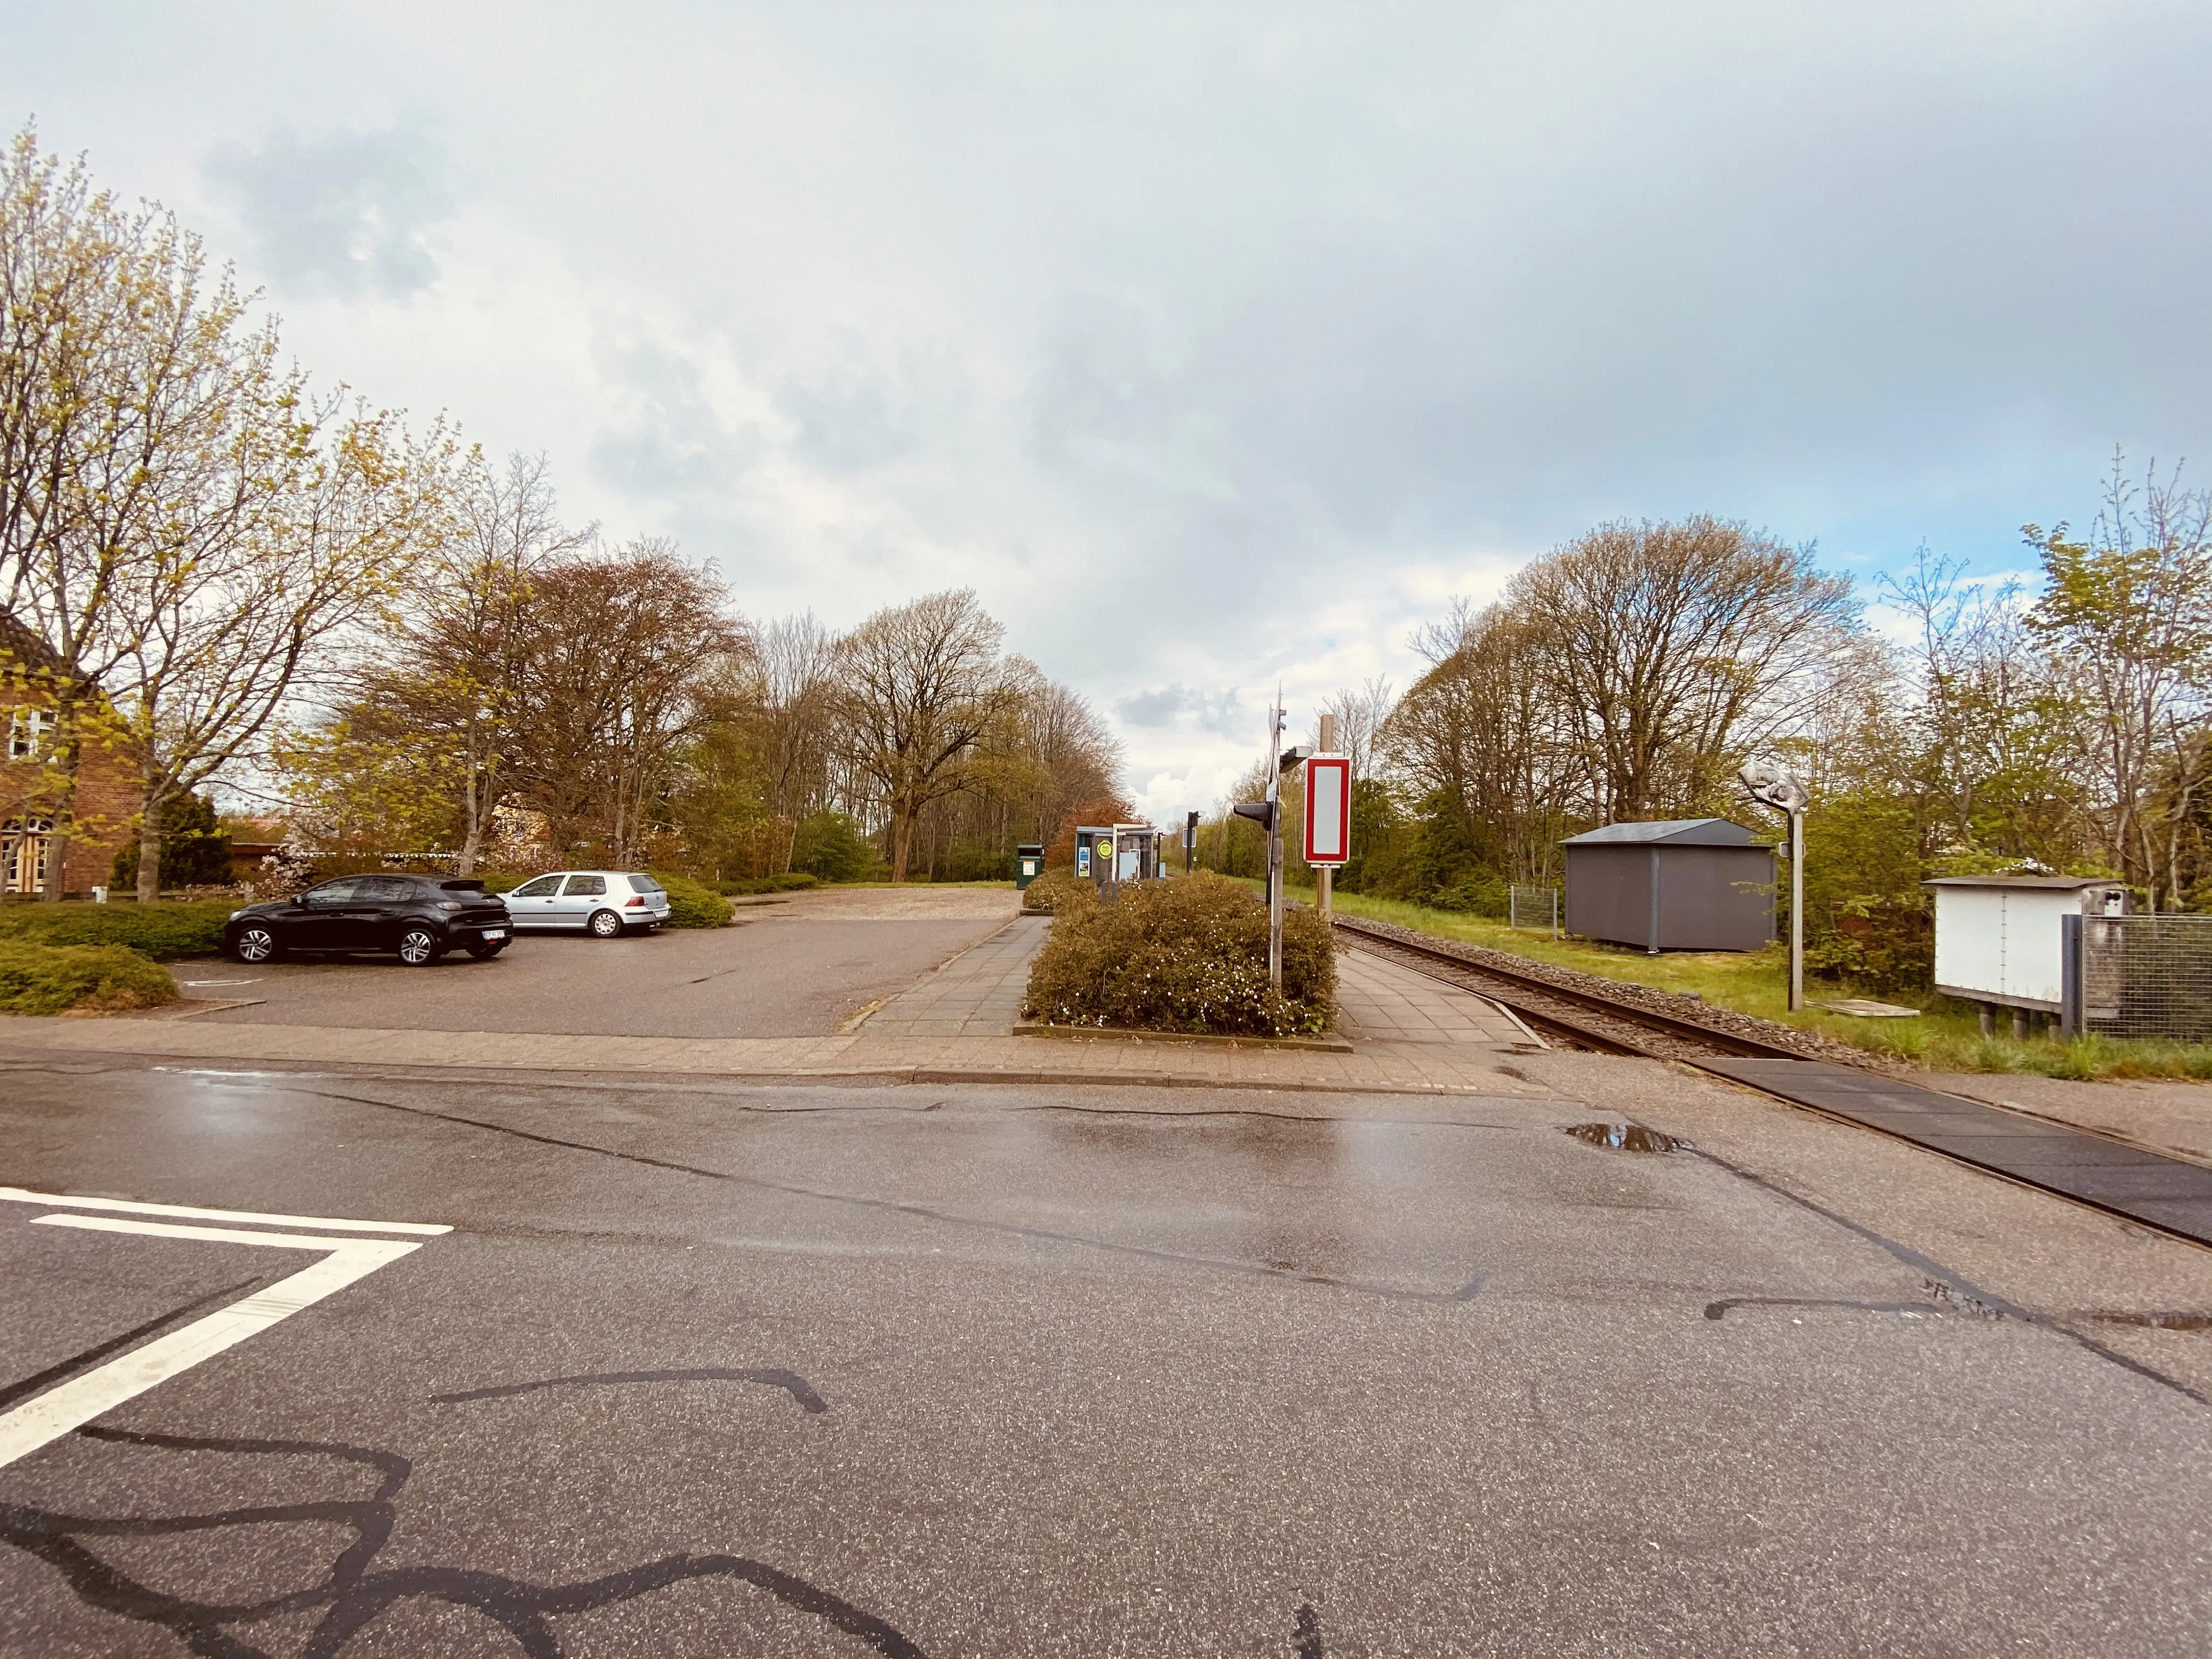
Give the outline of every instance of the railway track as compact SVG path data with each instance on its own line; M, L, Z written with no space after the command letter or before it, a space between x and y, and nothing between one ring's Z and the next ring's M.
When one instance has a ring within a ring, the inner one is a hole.
M1486 951L1480 961L1336 917L1331 921L1340 941L1489 1000L1541 1035L1599 1052L1678 1061L1826 1116L1912 1144L2003 1178L2212 1249L2212 1167L2113 1133L2053 1121L1929 1089L1877 1069L1759 1038L1520 970ZM2087 1140L2126 1151L2084 1158L2079 1149Z
M1490 961L1473 961L1452 951L1419 945L1340 918L1331 920L1340 940L1502 1004L1536 1031L1601 1052L1681 1060L1692 1064L1704 1058L1809 1060L1817 1058L1799 1048L1777 1044L1572 987Z

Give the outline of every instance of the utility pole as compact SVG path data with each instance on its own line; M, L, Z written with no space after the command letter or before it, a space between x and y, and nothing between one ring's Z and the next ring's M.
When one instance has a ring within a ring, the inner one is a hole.
M1788 1007L1793 1012L1803 1008L1804 903L1804 803L1801 800L1789 813L1791 848L1791 903Z
M1804 814L1810 798L1808 789L1794 774L1775 763L1751 763L1740 772L1740 780L1758 802L1787 816L1790 849L1790 905L1788 1009L1795 1012L1803 1007L1803 914Z
M1280 691L1270 718L1270 769L1267 796L1268 817L1267 896L1269 915L1268 972L1272 986L1279 994L1283 982L1282 954L1284 902L1280 799L1281 744L1284 725Z

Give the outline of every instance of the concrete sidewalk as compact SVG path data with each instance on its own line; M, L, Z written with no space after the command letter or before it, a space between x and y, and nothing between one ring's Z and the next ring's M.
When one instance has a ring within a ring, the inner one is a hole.
M939 1037L1007 1036L1018 1018L1031 964L1043 944L1052 920L1048 915L1032 913L1017 916L993 934L955 957L853 1024L872 1036Z
M1133 1041L1076 1038L1048 1042L1012 1036L919 1036L858 1032L813 1037L696 1039L203 1024L189 1020L0 1018L0 1050L149 1055L216 1062L388 1064L476 1070L707 1074L741 1078L1135 1083L1275 1089L1517 1096L1549 1092L1518 1075L1511 1052L1487 1046L1429 1042L1372 1043L1352 1055L1200 1044L1164 1037Z

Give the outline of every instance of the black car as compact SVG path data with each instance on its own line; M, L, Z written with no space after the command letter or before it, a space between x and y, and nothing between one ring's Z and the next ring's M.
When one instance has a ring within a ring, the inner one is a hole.
M290 899L256 904L233 913L225 928L225 950L240 962L262 963L290 952L392 952L408 965L428 965L455 948L487 961L505 949L514 934L504 900L484 890L482 881L405 875L354 875L324 881Z

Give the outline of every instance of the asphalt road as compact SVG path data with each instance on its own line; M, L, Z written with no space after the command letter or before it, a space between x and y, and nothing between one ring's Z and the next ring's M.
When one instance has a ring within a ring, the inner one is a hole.
M313 1218L451 1225L450 1233L374 1236L415 1249L0 1468L0 1654L13 1655L984 1655L2203 1652L2212 1602L2212 1416L2200 1391L1971 1287L1952 1267L1699 1151L1613 1152L1561 1132L1591 1109L1571 1098L1469 1103L1109 1089L761 1089L694 1083L177 1070L15 1055L0 1076L5 1180L21 1188L295 1217L253 1222L0 1200L0 1412L64 1385L362 1240ZM1890 1203L1910 1149L1773 1111L1766 1132ZM1933 1163L1946 1220L2002 1232L2026 1203L2081 1273L2065 1228L2110 1224Z
M717 930L675 930L602 942L579 933L524 933L495 960L481 963L457 952L430 966L410 968L377 955L247 965L219 960L176 963L173 970L190 997L258 999L258 1005L194 1017L209 1022L580 1035L764 1037L827 1034L869 1002L890 995L1004 923L1005 915L960 915L864 919L779 906L740 910L738 925Z

